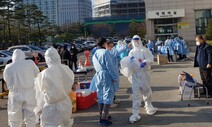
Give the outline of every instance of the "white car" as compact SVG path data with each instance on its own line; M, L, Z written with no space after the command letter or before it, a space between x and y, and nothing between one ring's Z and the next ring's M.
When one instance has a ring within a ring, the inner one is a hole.
M3 62L2 66L1 64L0 67L1 68L2 68L6 66L6 64L8 64L12 62L12 52L3 50L0 50L0 58Z
M91 46L93 48L97 45L95 41L86 41L82 44L85 44Z
M8 47L8 51L11 51L12 52L16 49L20 49L25 53L26 57L32 59L33 57L33 53L35 52L39 53L38 54L39 61L44 61L44 57L45 51L38 47L33 45L15 45L17 46L13 46L9 48Z

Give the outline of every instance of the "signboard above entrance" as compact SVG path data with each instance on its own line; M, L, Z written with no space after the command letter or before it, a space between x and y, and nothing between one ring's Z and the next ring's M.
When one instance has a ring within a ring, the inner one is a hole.
M190 24L186 22L181 22L177 24L179 30L180 29L186 29L190 27Z
M169 10L160 10L148 11L147 14L147 19L155 19L170 18L175 18L184 17L185 15L185 10L183 9L173 9Z

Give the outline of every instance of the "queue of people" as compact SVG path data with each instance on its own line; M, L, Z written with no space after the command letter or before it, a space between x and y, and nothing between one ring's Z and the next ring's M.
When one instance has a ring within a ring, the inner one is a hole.
M171 37L167 37L167 38L164 43L159 39L161 38L157 38L157 40L155 44L156 47L157 45L157 53L160 54L167 55L167 58L169 62L174 62L178 60L179 61L183 61L187 60L188 46L184 39L181 37L174 37L176 38ZM178 54L178 58L177 56Z
M25 56L24 52L18 49L14 50L12 58L13 62L7 65L3 73L3 77L8 86L9 91L8 102L8 123L10 127L18 127L22 125L23 120L27 127L35 127L39 121L41 127L70 127L73 125L72 112L72 104L68 95L74 82L74 74L69 65L75 64L77 52L71 46L71 53L64 47L59 50L52 47L50 47L45 54L46 63L48 68L39 73L38 67L30 60L25 60ZM116 92L118 91L120 83L119 78L120 73L127 77L132 86L132 114L129 118L129 122L133 123L140 120L140 113L141 101L138 96L142 95L144 103L144 107L148 115L154 115L158 109L152 105L152 99L151 78L149 71L150 66L154 61L153 50L150 50L143 45L141 39L138 35L134 35L131 42L128 46L125 41L119 41L115 47L113 42L104 38L100 38L97 43L97 47L92 50L92 60L94 68L96 72L91 82L90 89L97 92L99 118L99 125L104 126L108 126L112 125L110 111L111 105L116 101ZM203 83L208 89L210 95L212 95L212 77L211 73L212 65L212 47L208 45L202 36L196 36L196 42L197 48L195 58L195 67L199 67L201 78ZM186 58L187 49L185 41L179 37L173 38L167 38L164 44L159 38L155 44L158 48L158 53L166 52L170 61L173 61L174 54L178 54L180 59ZM61 59L67 59L74 62L64 63L68 65L61 64ZM151 41L149 41L149 48L153 45Z
M70 48L70 51L68 50L66 45L62 46L54 46L57 50L61 58L62 63L63 63L69 66L71 70L77 70L77 59L78 61L77 56L78 52L76 47L73 43Z

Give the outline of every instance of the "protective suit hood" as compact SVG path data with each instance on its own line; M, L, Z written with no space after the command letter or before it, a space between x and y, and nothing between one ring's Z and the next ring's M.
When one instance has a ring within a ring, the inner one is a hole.
M58 52L55 48L51 47L45 52L45 59L48 66L48 67L52 67L50 66L61 64L61 59L58 53Z
M18 61L25 60L25 54L22 50L18 49L14 50L12 57L12 61L14 62Z
M134 35L131 42L134 50L140 49L143 48L143 45L139 36L138 35Z

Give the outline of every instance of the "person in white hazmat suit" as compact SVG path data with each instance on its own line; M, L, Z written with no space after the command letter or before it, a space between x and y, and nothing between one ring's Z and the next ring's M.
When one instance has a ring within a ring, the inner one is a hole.
M37 75L39 73L39 69L38 68L32 60L25 60L25 56L24 52L19 49L17 49L13 52L12 59L12 63L6 65L5 69L3 73L3 77L6 83L9 90L8 101L8 123L10 127L21 127L23 120L26 125L26 127L35 127L36 125L36 119L35 114L33 110L35 109L36 105L35 93L34 86L34 79Z
M139 111L141 103L139 97L142 93L143 97L143 99L145 103L146 114L151 115L155 114L157 110L158 109L153 107L151 101L151 97L152 91L150 86L151 82L150 79L150 75L148 74L149 64L150 66L152 62L153 64L153 56L151 52L145 47L142 44L140 37L137 35L135 35L132 39L132 44L133 48L130 52L128 56L123 58L121 61L121 68L120 70L123 75L126 76L132 85L133 98L132 105L132 114L129 119L130 122L133 123L139 120L140 120Z
M36 92L37 106L35 110L35 113L39 116L40 114L41 126L42 127L71 127L73 123L73 119L71 119L72 113L72 103L69 96L67 95L70 93L72 85L74 82L74 76L73 72L68 66L61 64L61 59L56 49L52 47L51 47L46 51L45 55L45 59L48 66L48 68L39 73L37 77L35 82L36 84Z

